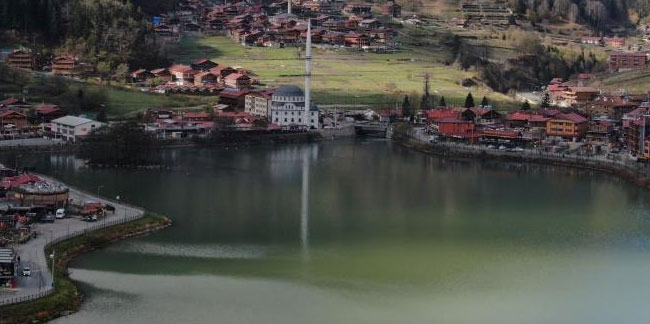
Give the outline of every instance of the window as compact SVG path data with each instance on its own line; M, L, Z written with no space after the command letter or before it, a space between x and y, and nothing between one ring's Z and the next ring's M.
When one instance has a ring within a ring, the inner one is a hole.
M284 118L284 122L287 122L287 118Z
M291 120L292 124L294 122L294 118L292 118Z
M276 122L278 122L278 118L276 116L275 121Z
M298 120L299 123L302 123L302 121L300 117Z

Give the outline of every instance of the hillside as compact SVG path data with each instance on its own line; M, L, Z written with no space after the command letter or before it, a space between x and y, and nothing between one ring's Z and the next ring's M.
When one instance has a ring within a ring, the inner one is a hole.
M111 68L115 68L118 64L127 64L131 66L145 66L154 65L165 59L160 56L154 33L147 24L147 17L129 1L113 0L96 0L92 1L80 0L26 0L22 1L0 1L0 43L12 46L24 45L40 52L46 56L62 52L68 52L80 56L85 60L95 64L101 62Z

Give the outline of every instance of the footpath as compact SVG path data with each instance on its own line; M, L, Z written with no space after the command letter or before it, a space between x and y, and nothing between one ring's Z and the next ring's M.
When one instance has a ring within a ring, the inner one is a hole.
M96 230L133 220L144 216L144 210L91 195L70 187L69 197L75 202L98 201L115 207L115 213L109 213L102 219L96 222L87 222L77 218L71 218L57 219L54 223L34 225L34 229L37 234L37 237L15 247L17 254L20 258L18 283L16 290L10 291L4 290L0 292L0 305L6 305L30 300L46 296L53 292L52 275L48 266L52 261L51 257L45 255L45 250L49 245ZM29 267L32 275L27 277L20 276L23 267ZM42 179L55 183L62 183L57 180L45 176L39 175Z

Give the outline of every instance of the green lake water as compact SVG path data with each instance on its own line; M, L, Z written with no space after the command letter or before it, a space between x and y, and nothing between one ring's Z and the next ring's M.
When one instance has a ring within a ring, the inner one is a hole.
M166 169L161 171L91 170L72 155L42 155L23 158L27 164L81 188L128 201L173 218L174 226L146 237L130 239L78 258L71 266L71 277L79 282L87 297L79 312L54 323L638 323L650 321L650 210L648 193L621 180L597 173L557 167L473 161L453 161L427 156L381 140L358 140L299 145L163 150Z

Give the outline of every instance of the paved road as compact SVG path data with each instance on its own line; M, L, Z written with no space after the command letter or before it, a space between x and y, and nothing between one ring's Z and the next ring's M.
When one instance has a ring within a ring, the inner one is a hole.
M19 267L19 273L21 273L23 267L30 267L32 274L30 277L19 277L18 282L18 288L16 292L0 292L0 305L18 297L27 296L41 292L52 285L51 274L46 262L51 262L50 257L46 258L44 250L47 245L52 241L66 236L77 231L82 231L91 227L107 222L118 221L144 216L144 210L119 204L99 198L71 188L70 191L70 198L75 202L83 202L91 200L110 204L116 207L115 213L109 213L104 219L94 223L85 222L77 218L69 218L58 220L50 224L36 224L35 229L38 237L16 247L17 253L21 259ZM41 176L43 178L53 182L57 181L47 177Z

